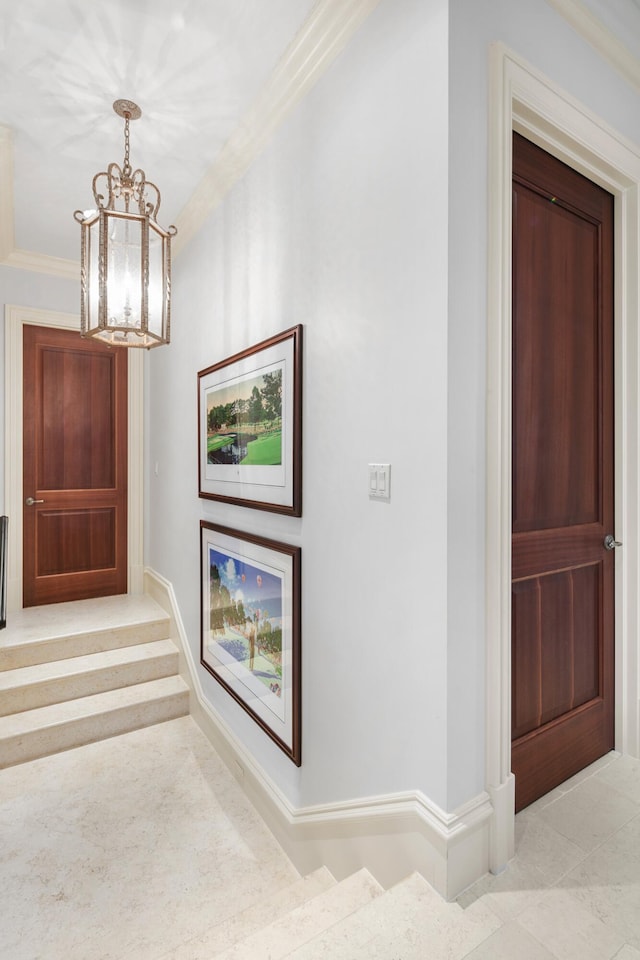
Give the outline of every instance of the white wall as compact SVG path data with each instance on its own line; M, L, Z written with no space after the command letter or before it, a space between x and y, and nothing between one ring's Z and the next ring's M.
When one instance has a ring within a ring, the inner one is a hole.
M633 141L640 144L640 96L543 0L450 0L449 318L448 423L448 601L448 810L474 795L484 786L484 662L485 410L487 183L488 52L491 42L501 41Z
M5 346L5 305L10 304L67 313L80 313L80 299L79 284L65 280L0 265L0 365L2 388L0 392L0 515L5 513L5 438L4 434L5 424L4 356Z
M303 765L298 771L207 674L202 677L205 692L227 723L296 806L418 788L441 806L446 804L446 614L447 12L445 0L395 0L381 3L330 70L279 131L261 157L174 265L173 344L149 355L149 463L151 468L146 562L173 583L194 657L200 659L199 519L203 517L301 545L303 588ZM202 501L197 498L196 371L297 322L304 323L304 506L301 520ZM391 504L368 501L367 462L392 463Z

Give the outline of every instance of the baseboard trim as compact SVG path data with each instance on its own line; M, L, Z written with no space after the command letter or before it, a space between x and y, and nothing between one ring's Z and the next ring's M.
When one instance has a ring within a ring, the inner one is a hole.
M180 673L190 689L190 712L248 796L298 870L303 875L324 864L339 880L365 865L385 888L417 870L445 899L452 899L489 870L493 806L488 793L482 793L452 813L445 812L419 791L409 791L334 803L295 808L230 730L222 718L204 696L197 667L188 643L172 585L155 571L145 568L144 589L169 614L172 637L180 649Z
M515 808L515 776L510 772L504 782L496 787L489 787L489 793L493 814L491 818L489 868L492 873L497 874L501 873L515 854L515 837L513 812Z

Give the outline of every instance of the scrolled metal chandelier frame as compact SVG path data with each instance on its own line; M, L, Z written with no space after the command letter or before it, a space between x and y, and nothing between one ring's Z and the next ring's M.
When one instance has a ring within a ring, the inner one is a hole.
M92 186L96 209L75 212L74 217L81 227L81 334L113 345L150 348L170 342L171 282L171 238L178 232L174 226L164 229L156 222L161 201L159 188L147 179L143 169L133 170L130 161L130 121L141 117L140 106L129 100L116 100L113 105L115 112L124 119L124 160L122 166L111 162L106 170L94 175Z

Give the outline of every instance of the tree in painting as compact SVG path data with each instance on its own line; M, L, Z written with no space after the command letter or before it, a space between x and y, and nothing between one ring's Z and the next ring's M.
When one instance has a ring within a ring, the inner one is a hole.
M237 464L266 466L282 464L282 396L283 372L281 368L255 377L246 379L232 386L209 391L207 398L207 462L214 464Z

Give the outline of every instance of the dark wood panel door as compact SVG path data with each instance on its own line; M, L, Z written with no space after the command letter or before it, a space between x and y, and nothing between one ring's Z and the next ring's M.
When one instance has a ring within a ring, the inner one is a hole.
M23 348L24 365L23 510L23 604L27 606L122 593L127 591L127 352L81 338L75 331L25 325Z
M613 196L518 135L514 133L513 174L513 441L512 616L512 769L516 778L516 809L521 809L614 747L614 555L604 547L605 536L614 532L613 284Z

